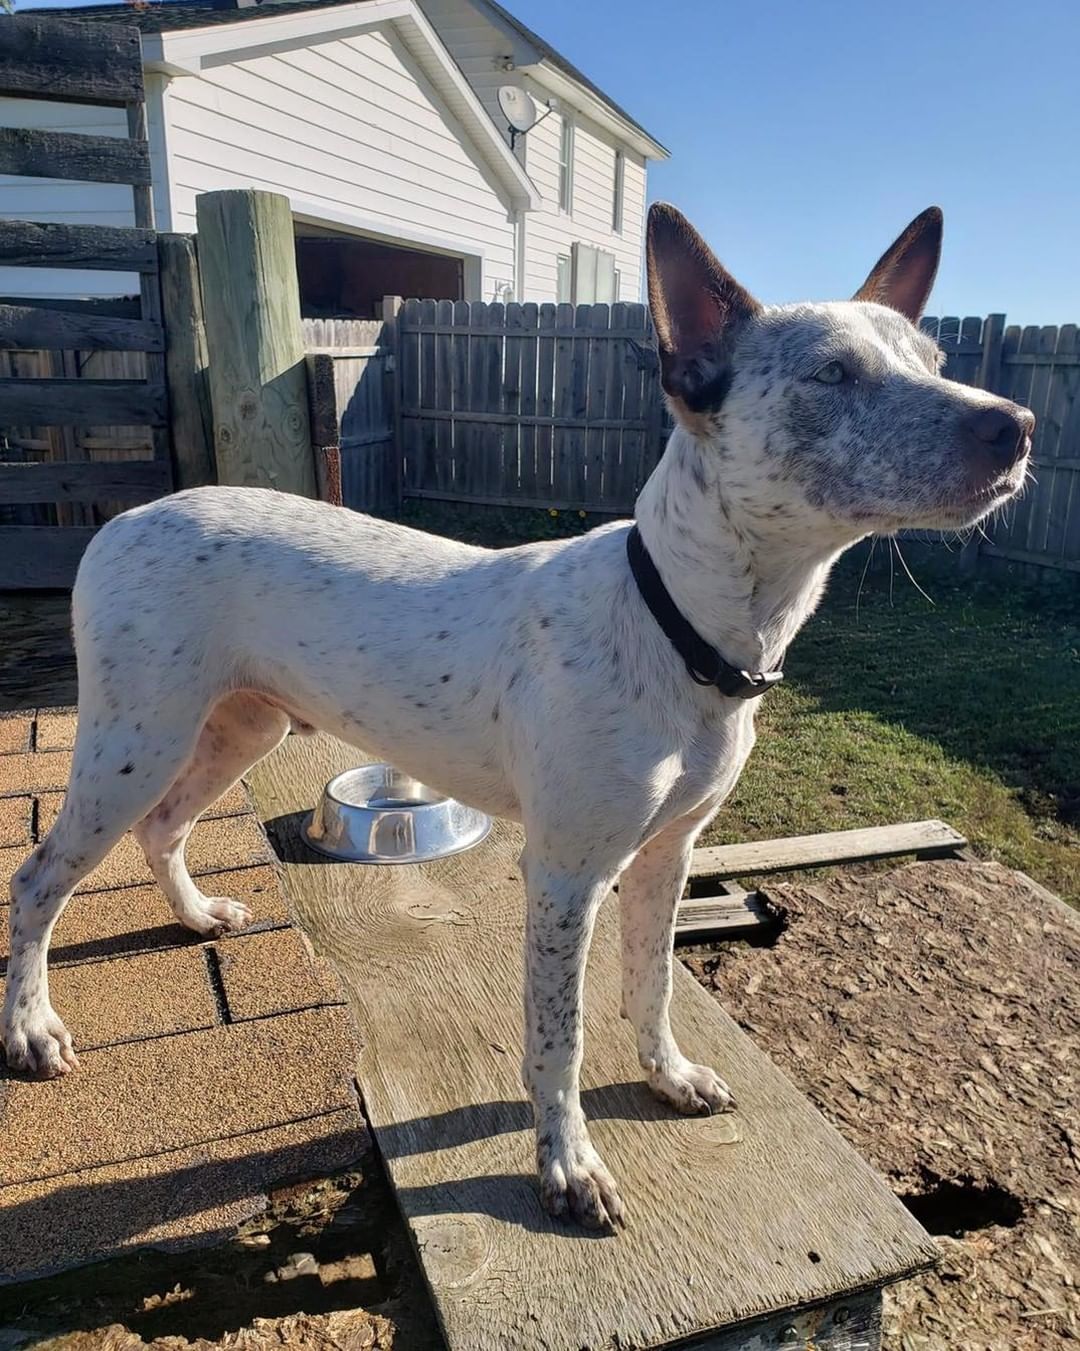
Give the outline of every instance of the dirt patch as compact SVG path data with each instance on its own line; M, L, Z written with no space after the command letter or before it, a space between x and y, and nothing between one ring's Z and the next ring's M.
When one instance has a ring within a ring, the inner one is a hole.
M434 1351L442 1347L405 1232L377 1157L370 1146L354 1169L334 1176L274 1191L269 1210L241 1228L231 1243L210 1251L164 1253L149 1251L31 1283L0 1289L0 1349L41 1348L56 1351L268 1351L272 1348L310 1351Z
M887 1297L886 1347L891 1351L1057 1351L1080 1341L1080 1121L1075 1067L1080 1046L1080 922L998 864L919 863L884 874L837 877L821 884L770 886L769 898L784 910L787 923L780 942L770 949L733 944L683 953L690 968L835 1125L889 1179L898 1195L938 1237L945 1256L938 1271L901 1285Z

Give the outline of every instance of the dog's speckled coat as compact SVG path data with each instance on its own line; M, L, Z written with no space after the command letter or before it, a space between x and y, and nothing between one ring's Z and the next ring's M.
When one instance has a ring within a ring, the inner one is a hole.
M754 741L753 706L694 684L639 596L627 566L625 521L576 539L490 552L271 491L207 487L122 514L95 536L80 569L72 601L79 668L79 718L71 781L60 819L12 881L12 953L2 1031L9 1066L49 1076L77 1067L70 1037L49 1003L45 961L51 930L74 887L132 827L178 919L199 933L243 926L249 914L236 900L203 896L184 864L184 846L197 816L293 728L320 727L485 811L522 820L528 837L521 863L528 892L525 1079L534 1101L542 1197L550 1210L596 1226L621 1219L617 1188L591 1145L579 1099L582 981L596 907L618 877L623 914L624 1000L651 1088L683 1113L728 1109L733 1102L717 1072L684 1059L668 1025L673 920L695 837L733 787ZM664 385L680 425L636 506L640 532L673 598L697 629L738 667L773 670L816 603L833 560L872 530L970 524L1014 494L1025 475L1032 415L991 395L943 381L936 347L912 326L931 288L940 246L940 212L924 212L885 253L852 303L763 308L737 285L673 208L655 206L649 218L649 283Z

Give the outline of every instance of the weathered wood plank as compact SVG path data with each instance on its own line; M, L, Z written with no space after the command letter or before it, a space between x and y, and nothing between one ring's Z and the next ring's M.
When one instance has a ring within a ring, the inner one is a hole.
M756 891L745 892L737 888L733 894L689 897L680 900L677 911L675 931L676 942L694 942L736 931L754 928L769 928L777 923L776 915L762 896Z
M190 235L165 233L158 237L162 315L165 337L165 371L169 392L169 429L176 490L216 483L213 436L213 417L210 399L208 360L195 237Z
M144 141L67 132L54 132L28 128L0 128L0 173L77 181L148 185L152 181L148 143Z
M422 299L419 303L419 316L422 327L419 343L419 366L420 396L423 401L436 402L438 398L436 380L436 338L434 333L437 305L433 299ZM449 472L450 465L438 455L436 428L429 422L421 422L418 434L418 454L428 473L435 470L435 483L445 482L443 476Z
M934 1263L937 1248L892 1193L688 973L676 965L673 1021L681 1046L694 1060L719 1064L739 1104L738 1113L693 1119L675 1117L643 1088L631 1028L618 1014L622 982L614 901L602 905L586 978L584 1100L594 1142L617 1178L629 1217L627 1230L604 1240L550 1221L538 1204L531 1116L521 1084L523 897L515 863L523 842L519 828L499 822L484 845L453 859L411 868L372 868L313 861L297 830L328 777L362 758L353 750L322 736L292 739L250 776L260 815L275 821L291 903L317 947L335 963L365 1038L357 1074L365 1108L419 1254L450 1351L578 1351L582 1347L658 1347L871 1290Z
M133 25L79 22L77 16L39 17L29 13L3 17L3 41L0 45L0 96L20 96L51 100L122 105L143 97L143 84L140 33Z
M423 474L423 467L419 462L419 428L404 418L404 407L420 399L419 348L419 335L406 331L405 320L414 308L419 309L417 300L404 300L397 319L397 332L399 344L397 358L399 395L398 406L401 428L399 448L403 463L403 488L407 496L410 488L426 486Z
M440 334L433 339L435 346L435 387L440 405L450 411L450 417L438 421L435 426L434 447L434 464L429 467L429 472L434 471L434 483L453 483L456 467L454 450L455 432L453 421L455 391L453 357L453 345L457 340L446 334ZM436 324L452 325L455 303L451 300L439 300L436 307Z
M0 526L0 590L71 588L73 584L80 559L95 532L93 528L53 526Z
M559 303L556 313L555 365L554 372L554 410L552 492L554 498L565 501L580 500L575 493L573 466L574 449L571 431L566 424L575 417L574 396L574 377L575 343L569 335L574 331L575 307L565 303Z
M164 350L164 336L160 325L139 319L115 318L92 313L68 312L31 305L11 305L0 303L0 349L155 351Z
M966 844L966 839L945 822L931 820L730 845L698 848L693 851L691 876L742 877L820 866L888 858L908 854L927 856L947 853Z
M225 484L264 486L314 498L316 486L307 403L306 373L291 209L287 197L263 191L234 190L203 193L196 198L198 243L218 481Z
M0 380L0 423L6 425L163 426L165 422L165 396L163 387L136 380L46 379L16 378Z
M529 330L529 335L520 337L516 365L518 395L516 409L519 419L519 459L517 489L527 496L535 496L537 491L537 456L538 432L535 424L526 422L524 418L537 416L537 377L538 339L535 335L539 324L539 306L530 302L518 307L516 326L519 333Z
M465 504L547 510L574 511L581 509L582 503L580 499L570 499L557 496L526 498L516 493L503 495L476 493L463 493L452 487L446 490L409 488L405 490L404 497L440 501L451 501ZM625 503L600 506L592 506L588 509L596 514L626 515Z
M536 358L536 405L532 411L523 407L523 416L543 419L535 424L538 429L536 435L536 487L534 496L541 497L553 495L554 397L557 305L549 303L540 305L538 313L538 332Z
M1063 365L1063 357L1080 355L1077 324L1068 324L1061 327L1054 359L1054 374L1047 410L1048 427L1044 442L1044 452L1049 456L1050 482L1043 484L1044 463L1036 463L1040 491L1048 495L1045 546L1049 561L1064 559L1069 521L1071 512L1080 513L1080 494L1076 486L1080 478L1080 456L1070 457L1067 452L1069 445L1080 450L1080 367Z
M27 267L67 267L94 270L150 272L157 270L156 238L152 230L129 227L58 224L5 220L0 222L0 265Z
M81 462L0 463L0 503L43 503L112 501L145 502L167 493L172 486L168 466L154 461L133 461Z
M424 421L456 421L466 420L470 422L533 426L549 426L583 431L587 429L614 430L641 430L646 425L642 419L571 417L566 417L517 414L501 412L449 410L444 408L416 406L403 408L402 417Z

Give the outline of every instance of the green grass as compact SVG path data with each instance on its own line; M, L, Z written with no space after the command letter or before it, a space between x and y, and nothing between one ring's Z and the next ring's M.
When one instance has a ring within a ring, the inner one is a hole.
M898 568L892 583L888 568L877 568L866 577L855 605L867 546L859 546L835 570L827 598L787 656L785 684L765 697L758 719L759 743L734 793L708 832L706 842L719 843L939 817L963 832L979 854L1022 869L1075 904L1080 903L1080 587L1052 576L1038 587L1002 571L974 581L957 577L954 556L931 549L913 570L934 603L921 596ZM417 526L491 545L575 532L595 523L575 515L427 507L406 517Z

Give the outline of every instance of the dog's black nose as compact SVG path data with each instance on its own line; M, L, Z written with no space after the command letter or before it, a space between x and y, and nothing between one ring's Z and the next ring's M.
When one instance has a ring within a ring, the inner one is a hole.
M975 409L963 420L962 429L965 440L971 449L991 460L993 467L1003 471L1009 469L1022 458L1026 450L1027 442L1035 427L1035 416L1028 409L1007 402Z

